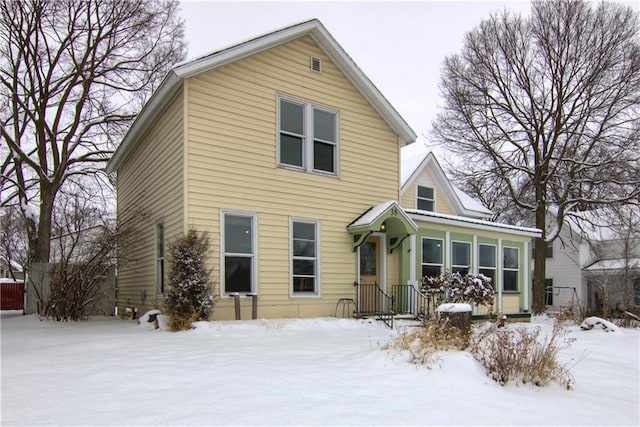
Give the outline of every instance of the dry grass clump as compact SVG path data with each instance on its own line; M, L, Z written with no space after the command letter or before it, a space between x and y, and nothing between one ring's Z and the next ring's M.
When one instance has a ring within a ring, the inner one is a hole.
M567 336L567 330L565 322L555 321L551 337L544 337L540 327L530 330L523 326L515 327L500 327L493 325L486 329L475 334L471 348L471 352L478 361L485 367L487 375L502 385L510 381L539 386L544 386L554 381L568 389L572 389L573 377L568 369L558 362L558 352L562 349L567 348L575 339Z
M580 324L584 320L582 315L578 301L575 300L560 307L559 312L554 315L556 322L564 323L568 322L572 322L576 324Z
M179 315L175 314L170 314L169 326L172 332L186 331L192 328L192 323L200 320L199 313L193 313L189 316L184 314Z
M470 340L470 333L465 332L458 328L451 325L445 321L440 322L436 321L428 322L424 327L412 328L407 328L401 331L394 341L384 347L385 350L395 350L406 351L410 353L412 363L423 365L430 368L437 359L439 351L462 350L468 347Z

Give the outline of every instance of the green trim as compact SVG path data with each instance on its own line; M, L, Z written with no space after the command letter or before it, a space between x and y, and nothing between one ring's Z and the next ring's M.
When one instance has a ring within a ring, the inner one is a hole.
M354 236L352 249L354 251L366 241L368 236L375 232L385 233L387 246L389 253L400 246L407 237L417 232L417 227L413 222L395 202L391 202L386 209L378 214L371 222L358 224L358 220L353 222L359 225L347 227L348 232ZM364 215L372 210L368 210Z
M365 232L358 234L353 234L353 251L354 251L366 241L369 235L373 233L373 231L365 231Z
M531 313L516 313L512 314L506 314L507 318L507 320L512 319L530 319L532 315ZM472 320L486 320L495 316L496 315L472 315Z

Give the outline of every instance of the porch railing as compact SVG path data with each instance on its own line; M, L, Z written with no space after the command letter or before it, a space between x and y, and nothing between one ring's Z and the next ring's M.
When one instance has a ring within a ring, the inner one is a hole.
M438 305L445 301L445 293L439 290L420 290L416 284L409 283L404 285L396 285L392 286L392 298L394 302L394 307L393 311L398 314L410 315L423 322L432 318Z
M391 328L393 328L394 304L393 298L383 291L377 283L365 284L355 282L354 285L356 288L356 314L359 316L374 316L385 323Z

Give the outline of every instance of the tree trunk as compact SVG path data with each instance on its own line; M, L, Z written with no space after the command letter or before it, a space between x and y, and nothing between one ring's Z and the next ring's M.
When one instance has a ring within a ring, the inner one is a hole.
M545 308L545 289L546 267L546 244L545 240L546 214L546 207L541 203L539 203L536 213L536 227L543 230L542 237L535 239L535 249L533 283L533 305L532 310L533 314L540 314L544 312Z
M37 233L31 238L29 242L31 257L31 262L36 263L49 263L51 240L51 229L52 213L55 196L55 191L52 185L44 184L40 184L40 202L38 224Z

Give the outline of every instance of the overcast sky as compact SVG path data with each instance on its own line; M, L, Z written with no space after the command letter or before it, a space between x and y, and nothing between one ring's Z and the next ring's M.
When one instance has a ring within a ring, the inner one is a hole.
M438 86L441 63L446 56L460 51L464 35L492 12L507 8L515 12L528 14L530 6L529 1L425 1L403 2L241 2L192 1L182 2L182 14L186 22L186 39L189 45L188 58L193 58L308 19L318 18L344 49L414 130L419 135L427 134L439 104Z

